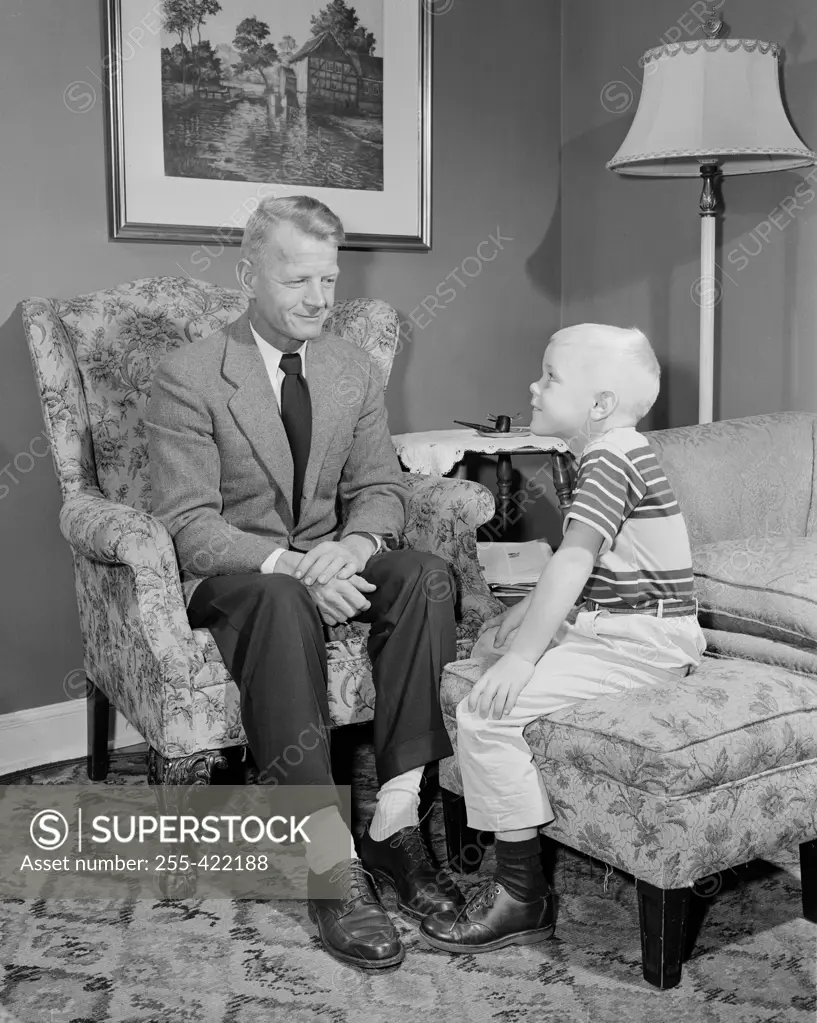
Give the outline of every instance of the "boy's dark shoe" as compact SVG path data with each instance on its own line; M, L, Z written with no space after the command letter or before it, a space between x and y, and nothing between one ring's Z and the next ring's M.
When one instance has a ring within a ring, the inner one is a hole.
M434 913L422 921L419 934L431 946L445 951L473 953L495 950L511 944L530 944L546 940L553 935L555 927L552 894L549 893L530 902L522 902L512 897L500 882L493 878L484 880L471 894L466 905L456 912Z
M369 877L358 858L341 861L325 874L314 874L310 869L307 883L310 896L308 906L309 918L317 925L321 942L329 954L340 961L366 969L378 969L397 965L405 958L405 952L396 929L378 900ZM326 897L327 888L336 894L335 898Z
M455 911L464 905L465 900L447 868L434 866L419 826L405 827L383 841L375 841L366 829L359 843L362 861L380 885L392 887L396 892L399 909L419 920L434 912Z

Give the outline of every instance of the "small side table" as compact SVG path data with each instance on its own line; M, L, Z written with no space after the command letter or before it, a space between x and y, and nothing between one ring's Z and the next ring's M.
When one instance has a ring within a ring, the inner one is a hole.
M501 536L507 529L511 503L512 471L512 454L543 452L550 454L552 459L552 474L562 517L569 506L571 489L570 456L567 444L559 438L537 436L533 434L496 434L484 435L470 429L458 429L396 435L391 438L402 462L410 472L444 475L462 460L466 452L497 454L497 520Z

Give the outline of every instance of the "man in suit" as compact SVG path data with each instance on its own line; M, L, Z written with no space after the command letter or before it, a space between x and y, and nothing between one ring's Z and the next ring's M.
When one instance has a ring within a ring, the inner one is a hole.
M464 903L451 876L433 867L417 821L423 766L452 753L438 703L441 668L456 657L452 574L443 560L427 553L397 548L404 528L407 492L387 427L382 382L365 350L321 331L333 301L343 227L334 213L312 197L297 196L263 200L246 225L237 273L249 310L221 332L169 354L156 369L146 418L153 508L174 539L191 627L209 629L240 692L242 721L262 782L281 783L281 754L290 746L303 751L301 762L286 761L284 784L314 786L306 848L310 893L328 881L335 898L310 897L309 908L325 948L338 959L366 968L393 966L405 957L401 943L371 884L372 873L397 888L399 904L417 918ZM323 627L354 619L372 624L368 644L375 688L374 745L379 788L376 811L361 841L361 859L340 813L330 768L327 658Z

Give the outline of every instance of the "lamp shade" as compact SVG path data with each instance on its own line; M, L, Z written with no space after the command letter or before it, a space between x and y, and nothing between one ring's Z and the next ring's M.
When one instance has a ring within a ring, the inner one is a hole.
M606 168L619 173L644 176L699 177L702 164L718 164L723 174L762 173L806 167L817 163L817 157L797 136L785 111L780 92L777 44L750 39L704 39L689 42L668 44L648 51L643 55L644 79L639 105L627 138Z

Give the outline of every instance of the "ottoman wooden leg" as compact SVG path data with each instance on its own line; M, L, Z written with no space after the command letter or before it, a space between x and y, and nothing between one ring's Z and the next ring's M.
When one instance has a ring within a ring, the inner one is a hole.
M690 888L664 890L638 880L637 886L641 935L643 977L650 983L662 989L674 987L680 982L686 939L686 926L692 892Z
M817 839L799 845L800 855L803 913L807 920L817 923Z
M448 863L450 869L458 873L473 873L479 868L486 848L493 840L492 833L479 831L468 827L465 802L463 797L445 789L441 789Z

